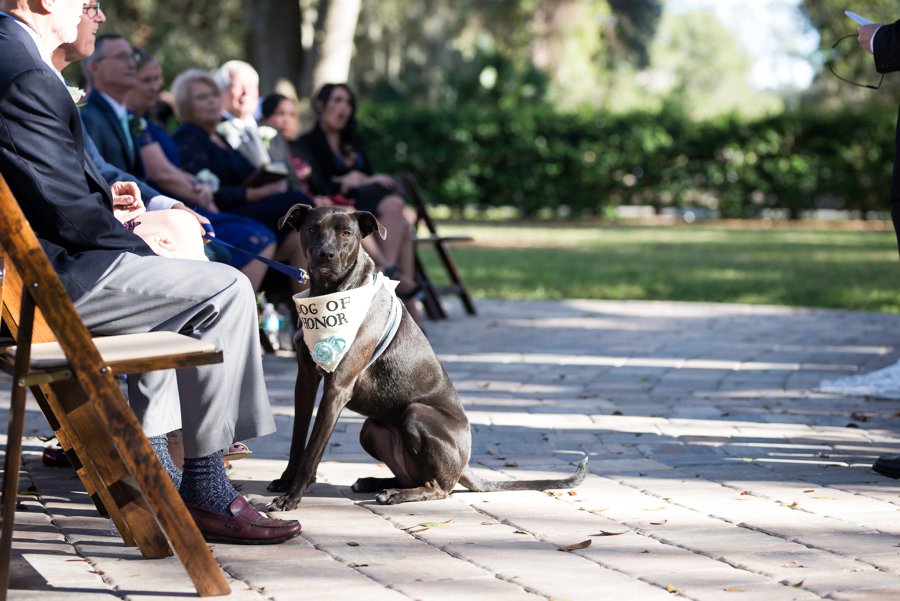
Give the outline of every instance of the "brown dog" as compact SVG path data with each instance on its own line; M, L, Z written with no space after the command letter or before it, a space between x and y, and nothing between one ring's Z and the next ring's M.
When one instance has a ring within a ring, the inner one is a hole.
M375 499L382 504L445 498L458 483L476 492L577 487L586 475L587 456L582 460L575 474L566 479L492 482L477 478L468 467L471 445L469 422L453 385L425 337L390 288L381 287L374 294L354 341L331 374L318 365L303 340L297 342L298 377L295 388L295 417L289 463L281 478L270 483L268 490L288 493L270 502L269 509L291 510L299 503L307 486L315 479L316 470L342 410L347 407L367 418L359 437L364 450L391 469L395 478L360 478L352 487L355 492L378 492ZM375 232L385 233L371 212L348 212L339 208L295 205L280 221L279 225L289 224L300 233L301 244L307 258L310 281L310 300L362 288L375 280L375 263L361 247L361 239ZM323 395L308 445L306 439L320 381L324 377ZM386 343L392 311L400 311L395 336ZM317 327L316 321L305 321L301 314L301 326ZM311 336L313 331L302 328L303 336Z

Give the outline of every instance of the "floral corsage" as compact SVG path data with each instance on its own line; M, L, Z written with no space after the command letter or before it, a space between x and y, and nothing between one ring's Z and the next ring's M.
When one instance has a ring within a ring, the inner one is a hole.
M76 106L83 106L86 95L86 93L83 89L73 86L66 86L69 93L73 101Z

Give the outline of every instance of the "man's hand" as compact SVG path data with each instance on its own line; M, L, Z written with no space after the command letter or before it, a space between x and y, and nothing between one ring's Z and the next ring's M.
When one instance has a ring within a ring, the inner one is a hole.
M118 221L124 224L146 211L146 209L141 198L140 190L135 182L121 181L112 184L110 189L113 198L112 203L114 215Z
M872 39L878 28L883 25L880 23L872 23L859 26L858 43L861 48L870 53L872 53Z

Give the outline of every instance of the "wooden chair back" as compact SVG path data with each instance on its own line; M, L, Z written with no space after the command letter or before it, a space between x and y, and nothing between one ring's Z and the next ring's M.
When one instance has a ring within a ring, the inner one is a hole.
M415 257L416 277L424 292L423 304L428 317L432 319L442 319L447 317L441 302L441 295L454 294L460 299L466 312L470 315L476 315L475 305L450 250L450 243L469 242L473 238L467 235L455 236L446 236L439 233L437 223L429 213L428 204L422 194L415 177L409 173L403 173L399 179L401 190L408 202L412 204L416 211L415 237L414 241L416 248ZM418 249L424 245L431 245L437 254L449 284L439 285L429 276Z
M222 361L221 351L197 348L193 339L172 333L174 343L183 338L190 351L177 350L170 356L141 357L140 352L125 353L113 360L105 359L92 339L4 179L0 175L0 254L4 261L2 296L2 319L17 341L15 357L1 351L0 366L14 375L3 493L3 530L0 539L0 600L5 599L9 578L9 564L21 452L25 388L31 390L99 510L109 513L126 544L137 545L146 558L164 557L176 552L200 596L226 595L231 590L169 477L165 473L115 378L116 373L126 374ZM43 368L32 366L31 354L43 345L57 346L65 360L59 365Z

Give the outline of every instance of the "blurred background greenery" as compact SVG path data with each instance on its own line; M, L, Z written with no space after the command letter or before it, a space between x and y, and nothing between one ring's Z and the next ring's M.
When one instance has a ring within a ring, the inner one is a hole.
M361 101L360 119L369 150L379 172L413 171L448 233L473 234L476 240L453 251L475 295L514 298L611 298L766 303L899 312L900 298L895 241L886 217L900 80L890 74L878 92L839 81L826 67L862 84L878 82L871 57L851 38L831 46L858 27L843 14L847 7L875 21L892 22L900 16L897 3L879 0L852 5L834 0L255 0L103 0L109 20L103 31L118 31L157 54L169 81L186 67L214 68L232 57L246 59L260 70L262 94L277 90L296 95L303 105L321 83L348 81ZM423 252L435 278L442 277L434 258ZM447 218L466 218L465 225L448 224ZM824 216L868 221L823 221ZM717 216L741 221L702 221Z
M118 31L157 54L169 79L187 67L213 68L230 58L246 58L260 70L262 92L287 91L304 101L321 82L347 80L360 95L363 130L378 171L413 171L438 201L459 216L469 207L510 207L522 218L613 217L632 204L658 212L689 207L725 217L801 218L825 209L864 219L885 217L900 86L890 75L879 92L840 82L824 66L829 60L842 76L869 83L878 81L870 57L849 38L832 51L831 44L857 28L843 13L846 3L833 0L559 0L393 0L385 3L356 0L132 0L103 2L109 20L104 31ZM873 0L855 9L869 18L891 22L900 15L894 2Z

